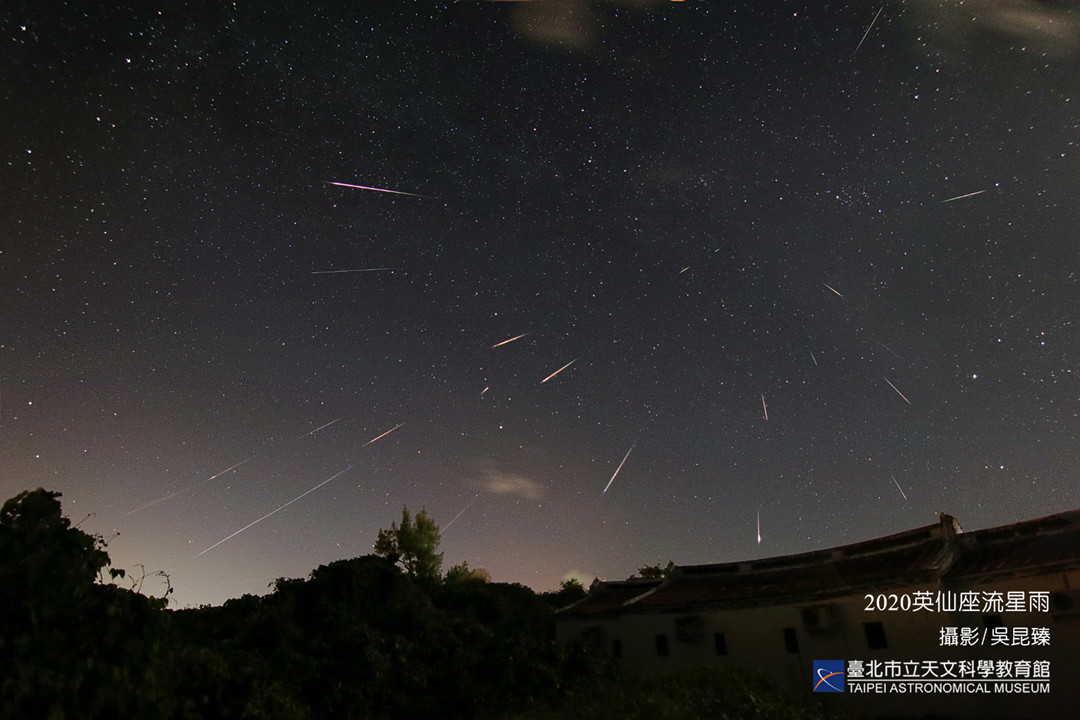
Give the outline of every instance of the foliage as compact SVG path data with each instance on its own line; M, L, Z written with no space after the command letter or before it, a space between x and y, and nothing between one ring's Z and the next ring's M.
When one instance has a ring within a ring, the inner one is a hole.
M0 511L0 717L93 718L125 717L194 720L201 718L289 720L329 717L368 719L625 717L674 718L824 718L787 701L756 676L716 670L656 680L618 680L611 656L594 654L583 645L560 646L554 639L554 610L580 597L585 590L574 580L543 596L521 585L491 583L463 562L439 582L438 529L424 511L379 534L384 556L367 556L320 566L306 579L279 579L265 598L247 595L219 606L167 613L166 601L95 581L110 567L103 540L75 529L62 514L57 494L38 489L9 500ZM132 587L158 575L143 572ZM524 707L539 708L525 715L512 715Z
M554 641L554 622L550 609L533 591L522 586L468 581L433 583L411 578L386 557L370 556L335 562L315 570L308 580L278 580L273 593L263 598L247 596L218 607L175 613L192 653L181 692L188 717L273 717L268 704L253 706L260 693L272 689L278 702L293 708L279 717L465 718L484 713L497 715L523 704L555 701L561 692L591 678L593 670L578 649L563 649Z
M447 583L470 582L491 582L491 577L487 570L481 568L471 569L466 560L460 564L455 566L448 570L444 580Z
M633 720L832 720L843 716L827 709L812 700L798 701L787 696L761 672L726 664L718 667L700 667L672 674L650 677L620 677L569 695L556 705L534 707L528 711L507 715L507 720L592 720L598 716Z
M393 522L390 530L380 529L374 548L376 554L400 564L411 577L431 580L439 578L443 555L436 552L441 540L439 528L423 509L413 519L410 515L408 508L404 506L400 526Z
M571 578L562 582L558 591L544 593L542 597L555 610L561 609L570 605L586 596L587 591L581 583L576 578Z
M666 567L659 563L652 565L645 565L638 569L637 573L627 578L627 580L643 580L662 579L666 577L670 570L670 565Z
M0 510L0 717L156 717L158 700L168 688L155 671L163 637L160 620L165 601L148 598L118 587L95 582L110 563L103 540L74 528L61 511L58 493L41 489L24 492L6 502ZM122 575L121 571L109 571L113 579Z

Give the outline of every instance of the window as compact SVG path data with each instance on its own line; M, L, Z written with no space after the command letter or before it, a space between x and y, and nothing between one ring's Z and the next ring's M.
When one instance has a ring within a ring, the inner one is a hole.
M668 638L667 635L661 634L662 635L657 635L655 639L656 651L657 656L661 657L665 657L669 656Z
M788 654L789 653L797 654L799 651L798 641L795 628L791 627L783 629L784 640Z
M701 616L690 616L676 619L676 633L677 637L681 642L694 643L700 641L703 636L703 624Z
M722 656L727 654L726 640L725 633L719 632L714 634L714 640L716 655Z
M803 629L808 632L816 632L827 631L833 628L836 624L836 614L832 605L820 605L800 608Z
M876 622L867 622L863 623L868 649L883 649L888 647L888 643L882 622L874 621Z

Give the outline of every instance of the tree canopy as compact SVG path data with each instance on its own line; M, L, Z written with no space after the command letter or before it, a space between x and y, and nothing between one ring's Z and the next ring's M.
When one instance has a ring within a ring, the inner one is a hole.
M5 502L0 510L0 717L156 717L158 701L166 688L152 672L161 647L162 630L161 615L166 600L155 600L103 582L110 561L103 539L77 529L62 513L59 493L40 489L23 492ZM112 579L124 576L121 570L108 569Z
M166 612L166 601L107 583L122 573L110 569L104 541L73 526L61 512L58 493L38 489L10 499L0 509L0 718L193 720L206 717L305 720L329 716L377 720L463 719L545 720L569 717L728 717L801 718L786 703L770 714L758 709L773 696L744 681L729 699L725 679L699 673L675 686L614 678L613 658L583 643L556 643L554 612L586 592L578 581L565 581L559 591L541 596L523 585L487 582L487 572L460 563L440 582L439 529L423 510L413 517L405 507L401 523L379 533L380 555L335 561L313 570L308 580L279 579L266 597L247 595L219 606ZM684 700L700 696L710 698L710 705Z
M403 509L401 524L392 523L390 530L380 529L374 548L375 554L385 557L402 566L410 576L422 579L436 579L440 576L443 554L436 551L442 539L439 528L423 508L413 519L406 505Z
M641 580L664 579L668 574L672 566L670 563L665 567L658 563L651 565L645 565L638 569L637 573L627 578L627 580Z

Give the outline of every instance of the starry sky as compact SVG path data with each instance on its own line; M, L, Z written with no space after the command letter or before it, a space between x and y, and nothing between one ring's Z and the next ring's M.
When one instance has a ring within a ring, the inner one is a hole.
M443 530L444 568L465 561L501 580L551 591L566 577L623 579L645 564L726 562L815 550L931 524L943 510L971 531L1080 507L1080 202L1080 15L1071 3L920 0L877 2L464 2L420 7L358 2L4 3L0 41L0 488L4 500L36 486L58 491L73 523L108 540L114 567L168 572L181 608L265 591L276 577L303 577L320 564L369 553L380 528L423 506ZM142 591L161 594L156 577Z

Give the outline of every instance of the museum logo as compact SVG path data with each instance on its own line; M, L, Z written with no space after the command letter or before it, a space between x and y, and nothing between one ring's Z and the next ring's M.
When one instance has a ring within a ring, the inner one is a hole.
M814 660L813 666L814 678L813 692L845 692L845 660Z

